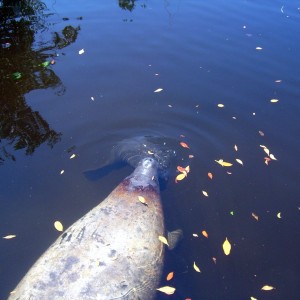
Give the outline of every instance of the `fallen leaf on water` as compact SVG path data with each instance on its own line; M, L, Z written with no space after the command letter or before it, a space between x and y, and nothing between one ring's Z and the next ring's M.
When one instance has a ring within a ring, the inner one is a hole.
M272 103L276 103L280 100L276 99L271 99L270 102Z
M168 246L169 246L167 239L163 236L159 236L158 238L160 241Z
M182 180L186 177L186 173L181 173L177 175L175 179L176 184L177 182Z
M184 167L178 166L177 165L177 170L182 173L185 173L186 171Z
M275 287L267 285L264 286L260 289L262 290L269 291L275 289Z
M191 158L194 158L194 155L190 155L187 157Z
M142 196L138 196L138 200L142 203L146 205L147 205L147 203L144 197Z
M213 178L213 174L210 172L209 171L208 176L211 180Z
M16 237L16 235L6 235L8 236L4 236L3 239L11 239Z
M180 142L180 145L184 148L188 148L189 150L189 146L184 142Z
M152 155L154 154L155 153L150 150L148 150L147 153L151 155Z
M212 257L213 262L216 264L217 260L215 257Z
M226 162L221 159L217 160L214 161L216 162L222 166L224 167L228 167L232 166L232 164L228 162Z
M281 80L275 80L275 83L281 83L283 81Z
M269 149L265 147L264 149L263 147L263 149L268 156L270 153Z
M265 157L264 160L265 160L265 164L268 165L268 163L272 160L268 157Z
M61 176L64 172L64 170L61 170L60 173Z
M218 104L217 106L221 108L225 107L224 106L224 104Z
M195 237L198 237L198 234L193 233L192 235Z
M253 218L257 220L257 222L259 218L255 213L251 212L253 213L251 214Z
M81 50L80 49L78 53L80 54L78 55L82 55L85 51L86 50L82 49Z
M194 268L196 272L201 272L199 268L194 261L193 268Z
M242 160L238 159L236 159L237 162L243 166L243 164Z
M264 136L264 132L260 131L259 132L260 136Z
M281 213L280 211L278 214L277 212L277 218L280 218L278 219L282 218Z
M207 238L208 238L208 233L204 230L203 229L202 234L203 236Z
M259 300L253 297L250 297L250 300Z
M72 154L70 157L70 159L72 159L76 157L76 154Z
M206 191L202 190L203 195L207 197L208 197L208 193Z
M257 48L256 46L256 50L262 50L263 48L258 46Z
M59 221L55 221L54 224L55 229L58 231L62 232L63 230L63 226L61 222Z
M167 275L166 280L169 281L174 277L174 272L171 272Z
M227 236L222 246L223 248L223 252L224 250L225 255L229 255L231 250L231 245L227 238Z
M235 152L236 151L238 151L238 149L237 145L234 145Z
M188 167L185 167L185 171L188 173L190 172L190 166L186 166Z
M269 157L273 160L277 160L273 154L270 154Z
M173 287L167 286L163 286L165 287L158 288L157 290L164 293L168 295L170 295L174 294L174 293L176 289Z
M159 88L155 90L154 93L157 93L163 91L163 89L161 88Z

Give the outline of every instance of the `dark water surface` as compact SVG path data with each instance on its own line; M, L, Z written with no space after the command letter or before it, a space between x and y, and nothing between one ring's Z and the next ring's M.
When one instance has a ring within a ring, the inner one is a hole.
M1 123L0 166L0 236L15 234L16 239L0 239L0 299L5 299L32 264L59 235L52 225L58 219L67 227L102 200L132 169L128 167L114 171L95 181L87 179L83 172L88 169L96 169L108 159L110 149L116 142L129 137L143 135L162 136L176 142L177 158L184 158L182 166L191 165L188 177L178 183L174 182L176 165L171 166L171 177L162 195L167 227L171 230L180 227L184 232L184 239L177 249L167 255L162 285L174 286L177 290L173 296L158 295L157 299L258 299L299 299L300 291L299 189L300 83L300 1L220 1L177 1L94 1L46 1L44 7L38 1L29 13L23 9L9 13L5 1L1 1L1 62L0 118ZM226 256L221 248L226 237L233 246L230 255ZM278 159L265 162L266 153L260 145L264 145ZM220 159L233 163L233 167L223 167L214 161ZM172 281L166 283L165 276L172 271L176 272ZM191 149L180 148L179 141L185 141ZM264 285L275 287L270 291L261 291ZM192 266L195 261L202 273L196 272ZM207 230L208 238L201 236L201 230ZM212 180L207 177L208 171L214 175ZM189 161L187 155L195 155ZM206 198L201 191L209 193ZM162 87L162 92L153 92ZM270 99L279 99L275 104Z

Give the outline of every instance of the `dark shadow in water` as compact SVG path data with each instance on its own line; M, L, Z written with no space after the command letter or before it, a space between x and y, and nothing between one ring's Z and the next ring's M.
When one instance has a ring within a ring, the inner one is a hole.
M32 154L38 146L45 143L52 148L60 139L62 134L52 129L46 120L37 111L33 111L26 103L25 94L37 89L55 88L58 95L65 94L65 88L59 78L51 68L51 65L55 63L54 58L56 49L61 49L75 42L79 31L80 27L75 28L69 25L64 28L61 33L54 32L49 40L38 46L36 35L46 30L49 31L50 26L47 22L47 18L50 14L46 14L47 8L43 2L39 1L0 1L0 72L1 76L0 87L0 165L6 160L15 160L14 150L25 149L26 156Z

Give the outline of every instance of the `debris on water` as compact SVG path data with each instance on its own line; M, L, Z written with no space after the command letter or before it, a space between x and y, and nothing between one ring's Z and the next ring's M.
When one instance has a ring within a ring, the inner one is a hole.
M78 55L82 55L85 51L86 50L82 49L81 50L80 49L78 53L80 54Z

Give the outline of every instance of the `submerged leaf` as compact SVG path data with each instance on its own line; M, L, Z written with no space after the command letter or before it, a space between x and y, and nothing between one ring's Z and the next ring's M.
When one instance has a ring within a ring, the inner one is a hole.
M225 255L229 255L231 250L231 245L227 238L227 236L223 244L223 250L225 254Z
M138 200L142 203L146 205L147 205L147 203L144 197L142 196L138 196Z

